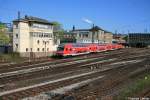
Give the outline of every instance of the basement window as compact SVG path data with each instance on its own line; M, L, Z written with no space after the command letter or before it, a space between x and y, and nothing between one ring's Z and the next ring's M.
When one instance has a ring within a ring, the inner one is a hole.
M38 44L41 42L38 40L37 43Z
M42 51L44 51L44 48L42 48Z
M28 48L26 48L26 52L28 52Z

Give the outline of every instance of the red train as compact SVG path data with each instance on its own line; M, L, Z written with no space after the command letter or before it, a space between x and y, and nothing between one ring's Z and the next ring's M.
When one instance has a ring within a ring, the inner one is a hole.
M61 56L73 56L77 55L86 54L93 52L99 52L111 50L114 50L123 48L124 47L120 44L77 44L71 43L68 43L64 44L60 44L57 49L56 54L56 55Z

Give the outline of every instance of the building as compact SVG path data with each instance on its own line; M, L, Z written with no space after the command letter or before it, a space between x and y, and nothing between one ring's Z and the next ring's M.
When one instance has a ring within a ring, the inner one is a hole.
M30 16L26 16L23 18L17 19L13 21L13 51L16 52L21 53L19 54L23 57L38 57L47 56L51 54L55 49L55 47L53 43L53 24L48 21L44 19L39 18Z
M65 31L62 37L61 39L60 37L60 43L76 43L76 34L71 32L72 31L68 32Z
M106 31L97 26L92 27L94 28L88 29L73 29L73 33L76 33L76 42L79 43L112 43L112 36L113 36L111 32Z
M128 42L129 40L129 45L133 47L144 47L150 45L150 33L129 33L129 37Z
M126 42L125 37L128 35L124 34L113 34L113 43L126 43L127 41Z
M104 32L104 43L112 43L113 38L113 34L111 32L105 31Z

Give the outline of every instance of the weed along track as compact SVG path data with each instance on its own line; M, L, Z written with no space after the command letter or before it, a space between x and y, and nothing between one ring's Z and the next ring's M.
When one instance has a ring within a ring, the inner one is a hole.
M58 60L51 62L46 62L37 64L33 64L28 66L22 66L19 68L15 66L11 68L10 67L2 68L0 75L0 95L2 99L7 100L12 99L17 100L15 99L21 100L19 99L27 100L31 98L35 100L41 96L44 98L49 98L58 100L62 100L66 98L73 98L79 100L92 100L98 98L103 98L107 97L116 96L120 90L122 85L127 80L136 75L141 74L150 69L150 67L142 67L149 62L150 50L148 49L143 49L131 48L129 49L125 49L121 50L95 54L91 55L85 55L78 58L74 57L65 59Z

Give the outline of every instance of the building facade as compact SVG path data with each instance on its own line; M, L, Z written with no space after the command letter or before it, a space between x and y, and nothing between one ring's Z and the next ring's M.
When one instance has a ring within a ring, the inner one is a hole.
M76 34L75 34L70 31L71 32L67 32L65 31L61 39L60 38L60 43L76 43Z
M24 18L18 19L13 21L13 51L16 52L21 53L19 54L23 57L38 57L47 56L51 54L55 49L55 47L53 43L53 24L48 21L44 19L38 18L37 17L25 16Z
M73 30L73 33L76 33L76 42L79 43L112 43L112 38L113 36L111 32L106 31L102 29L97 26L93 27L97 30L94 32L93 33L91 29L77 29Z
M129 40L129 45L135 47L142 47L149 46L150 44L150 33L129 33L128 39L129 37L128 42Z
M113 43L126 43L127 41L126 42L125 37L128 35L124 34L113 34Z

